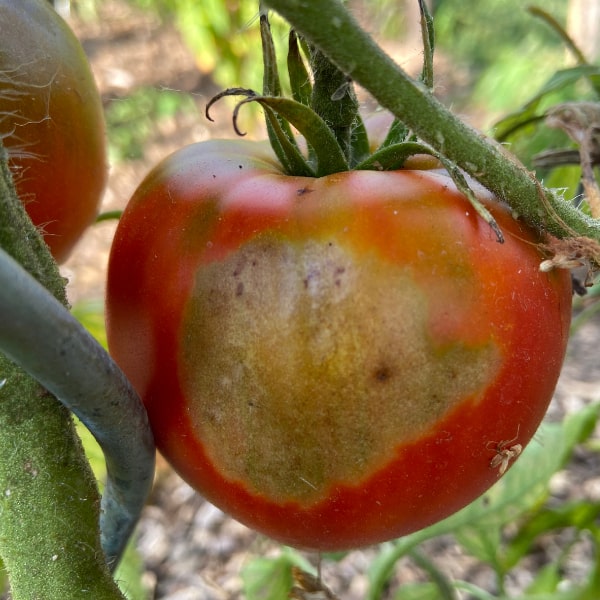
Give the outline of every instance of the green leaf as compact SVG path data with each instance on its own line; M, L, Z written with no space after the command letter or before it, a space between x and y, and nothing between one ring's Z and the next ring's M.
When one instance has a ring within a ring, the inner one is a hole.
M413 549L410 554L411 558L419 568L426 572L431 579L431 583L434 585L437 594L436 598L439 600L456 600L457 597L451 582L445 574L431 561L423 554Z
M394 118L387 135L380 147L379 150L407 141L408 136L410 132L409 128L402 122L398 118Z
M263 61L263 95L268 96L281 96L281 87L277 63L275 47L273 42L270 25L267 17L267 13L261 7L260 22L260 28L262 45Z
M241 574L244 592L246 600L280 600L287 598L293 584L292 574L291 570L293 566L298 566L307 571L313 570L306 560L293 550L286 548L281 555L275 558L256 558L243 567Z
M115 574L115 580L123 594L126 596L127 600L150 600L150 596L148 591L142 583L142 577L144 570L144 566L142 558L135 546L135 539L131 540L126 549Z
M255 101L270 108L294 126L306 139L313 149L316 157L315 174L319 177L339 172L347 171L349 167L345 157L334 135L324 120L309 108L294 100L281 97L264 97L258 96L242 102Z
M530 515L524 523L520 525L519 529L507 545L505 555L505 560L508 568L512 568L522 558L529 553L532 546L540 535L561 528L574 527L580 530L592 527L600 514L600 504L592 503L585 501L579 501L552 508L545 508Z
M561 575L562 561L556 561L543 566L537 573L532 583L527 588L527 594L547 593L551 593L555 592L562 578Z
M504 141L519 129L529 124L543 119L543 115L536 114L537 109L544 98L551 94L562 90L574 84L583 77L587 78L600 77L600 67L593 65L581 65L571 68L557 71L527 103L518 111L507 116L495 124L495 138L499 141Z
M481 600L497 600L497 597L491 594L485 590L475 585L468 582L462 581L455 582L455 587L459 590L466 591L469 595L469 597L474 599Z
M454 536L457 542L473 557L492 566L495 572L503 576L507 570L500 557L503 523L498 522L495 526L490 527L462 528L455 532Z
M440 596L439 588L433 583L428 582L426 583L413 583L401 585L400 588L394 596L395 600L444 600L446 596Z
M395 144L386 146L379 149L362 162L356 166L356 170L371 170L390 171L400 169L405 164L406 159L417 154L429 154L435 156L438 155L425 145L417 142L402 142Z
M312 45L310 51L310 63L313 79L313 85L310 105L313 111L329 126L348 163L352 161L352 130L355 125L359 112L359 104L351 78L332 61L327 55Z
M291 90L293 99L309 107L312 91L312 86L309 74L301 54L297 33L292 29L289 34L289 38L287 64Z
M266 111L266 124L268 136L272 147L286 172L301 175L309 174L310 170L301 155L296 145L289 123L272 112ZM281 86L277 64L276 53L269 22L267 16L267 12L261 6L260 25L263 60L263 96L281 96Z
M362 118L358 113L351 131L351 140L350 165L353 169L370 155L370 148L369 144L368 133Z
M269 106L263 105L265 113L271 146L287 174L299 176L315 177L315 173L302 155L296 144L286 133L282 126L282 120L278 118L275 112Z

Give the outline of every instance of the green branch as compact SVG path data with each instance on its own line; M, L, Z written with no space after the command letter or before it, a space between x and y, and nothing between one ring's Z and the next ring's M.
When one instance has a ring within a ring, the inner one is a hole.
M85 459L69 413L38 384L0 354L0 375L3 385L0 391L0 543L0 554L9 575L13 600L79 600L90 597L99 600L123 600L122 596L112 578L103 557L97 527L100 501L94 477Z
M416 135L459 166L510 205L514 212L533 226L543 228L559 238L575 233L600 241L600 223L589 218L549 190L543 189L528 170L493 141L468 126L456 117L437 100L424 85L410 78L374 41L356 22L339 0L265 0L265 4L281 14L291 25L324 53L347 75L371 93L378 102L409 126Z

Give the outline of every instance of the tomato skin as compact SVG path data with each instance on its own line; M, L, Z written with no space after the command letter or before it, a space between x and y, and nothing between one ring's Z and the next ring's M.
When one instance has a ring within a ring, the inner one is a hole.
M32 221L40 228L57 262L65 261L76 242L96 216L107 174L103 110L98 92L83 49L73 33L47 2L38 0L0 0L0 24L3 32L0 50L0 135L9 157L9 165L19 194Z
M501 475L493 457L516 444L525 447L538 427L552 395L564 357L571 311L571 283L567 271L540 273L536 234L514 219L505 208L480 192L506 236L502 245L444 173L430 171L348 172L317 179L285 176L267 150L256 143L223 141L198 143L175 153L151 171L127 206L116 233L110 256L106 305L109 350L144 399L158 447L178 472L208 499L244 523L284 543L309 549L338 550L368 545L404 535L446 517L485 492Z

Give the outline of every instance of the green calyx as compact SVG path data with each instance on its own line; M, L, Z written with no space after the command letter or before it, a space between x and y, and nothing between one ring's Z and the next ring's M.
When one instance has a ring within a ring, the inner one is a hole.
M317 48L308 44L292 29L289 36L287 66L292 98L283 97L277 64L275 48L266 11L262 9L260 19L264 70L262 94L243 88L230 88L211 98L206 108L206 117L211 120L210 109L215 102L226 96L243 96L233 112L233 126L238 135L246 135L237 127L240 108L251 102L258 102L264 110L270 143L285 172L289 175L313 177L321 177L350 170L367 170L388 171L401 169L409 157L419 154L432 155L448 172L458 189L466 195L476 211L492 229L499 243L504 243L503 235L491 214L470 188L463 174L454 163L415 136L398 118L394 119L385 139L375 152L371 153L367 130L359 113L359 104L353 88L352 80ZM422 34L425 58L420 81L431 90L433 84L433 53L434 45L433 22L424 1L420 0ZM301 133L306 143L305 152L292 133L292 126ZM303 55L307 57L310 68L307 68Z
M237 135L244 135L237 125L240 108L250 102L258 102L264 111L270 143L285 172L290 175L319 177L350 170L393 170L401 168L409 157L416 154L430 154L437 157L437 153L424 143L420 143L400 121L394 120L385 140L374 153L370 152L367 130L359 113L359 105L351 79L315 47L308 44L293 30L289 33L287 68L292 98L283 97L275 49L266 10L261 10L260 20L264 71L262 94L243 88L230 88L218 94L210 100L206 108L206 116L210 120L210 107L224 96L243 96L233 113L233 125ZM425 56L422 79L430 88L432 81L433 31L431 17L424 2L420 2ZM291 128L296 128L307 144L299 144Z

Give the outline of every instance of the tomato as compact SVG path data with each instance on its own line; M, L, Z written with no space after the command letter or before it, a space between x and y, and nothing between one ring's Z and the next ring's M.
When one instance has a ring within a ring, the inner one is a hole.
M212 502L246 524L289 545L320 550L349 549L397 537L438 521L469 503L497 481L535 433L552 395L564 356L571 310L571 282L566 271L540 272L539 237L488 194L479 192L507 238L502 245L443 171L407 170L390 172L352 171L316 178L285 176L267 148L244 141L211 141L186 147L164 160L145 178L129 203L118 226L110 256L106 307L110 351L143 398L159 449L186 480Z
M103 113L100 98L83 49L69 28L45 0L0 0L0 25L3 31L0 46L0 136L9 156L9 164L19 194L32 221L40 228L56 260L64 261L83 232L96 216L107 173Z

